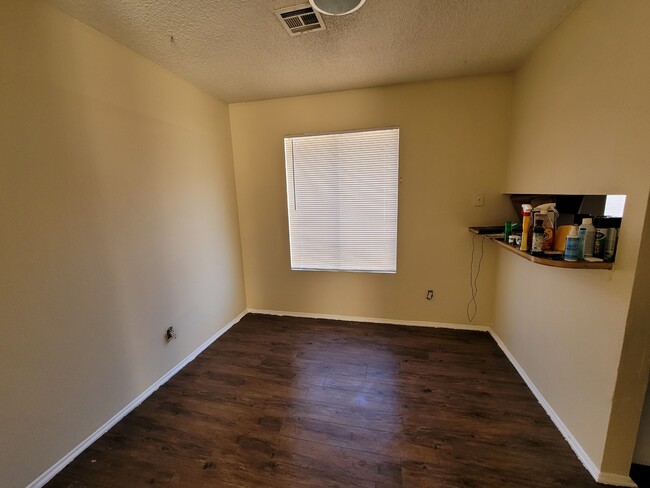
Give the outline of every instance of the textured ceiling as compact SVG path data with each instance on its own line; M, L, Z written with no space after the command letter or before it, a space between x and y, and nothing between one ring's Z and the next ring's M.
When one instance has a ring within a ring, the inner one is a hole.
M304 2L292 0L48 0L65 12L206 90L226 102L239 102L492 72L513 70L536 45L544 39L581 0L369 0L355 13L343 17L324 16L327 30L290 37L273 13L274 9Z

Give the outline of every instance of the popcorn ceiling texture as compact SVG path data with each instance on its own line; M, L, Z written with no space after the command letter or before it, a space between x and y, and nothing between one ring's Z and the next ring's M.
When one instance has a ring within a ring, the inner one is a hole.
M343 17L323 16L328 30L290 37L273 13L274 9L303 3L297 0L48 0L51 4L195 84L226 102L241 102L416 81L511 70L579 4L581 0L370 0L357 12Z

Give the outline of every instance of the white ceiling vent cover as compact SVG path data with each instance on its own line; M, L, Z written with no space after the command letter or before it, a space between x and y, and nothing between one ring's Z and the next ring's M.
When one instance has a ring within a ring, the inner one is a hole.
M308 4L303 4L295 6L282 8L274 11L274 12L291 37L307 32L313 32L326 29L325 24L320 13L316 11Z

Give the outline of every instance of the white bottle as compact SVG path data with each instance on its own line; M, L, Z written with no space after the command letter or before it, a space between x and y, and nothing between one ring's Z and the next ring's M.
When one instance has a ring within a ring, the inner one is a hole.
M583 218L582 223L579 228L578 235L580 240L579 247L579 259L582 259L593 256L595 240L595 233L596 231L591 218Z

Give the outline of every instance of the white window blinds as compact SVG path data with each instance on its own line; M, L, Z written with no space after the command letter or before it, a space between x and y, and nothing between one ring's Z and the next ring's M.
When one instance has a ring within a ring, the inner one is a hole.
M291 256L291 269L296 270L330 270L396 273L399 145L399 128L387 129L318 135L289 137L284 139Z
M626 195L606 195L606 201L605 206L604 215L615 217L623 217L624 207L625 207Z

